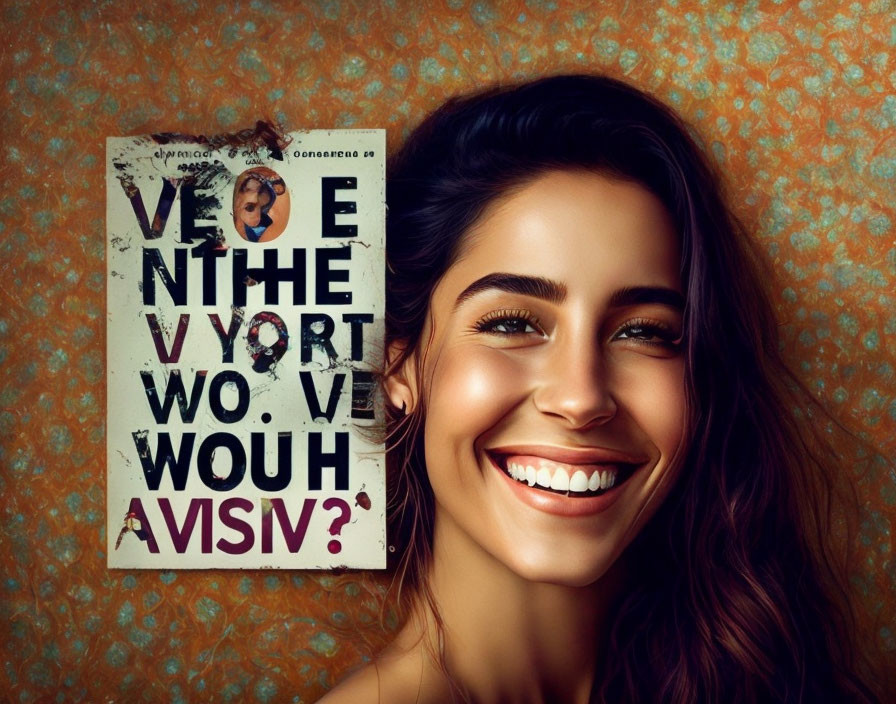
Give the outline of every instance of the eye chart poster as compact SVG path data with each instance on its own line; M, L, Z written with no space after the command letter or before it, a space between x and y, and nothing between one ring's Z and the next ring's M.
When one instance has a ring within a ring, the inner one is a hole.
M385 568L385 482L383 448L374 431L381 421L373 373L381 361L384 303L384 130L324 130L290 134L287 147L217 146L205 139L170 135L107 139L107 566L115 568Z

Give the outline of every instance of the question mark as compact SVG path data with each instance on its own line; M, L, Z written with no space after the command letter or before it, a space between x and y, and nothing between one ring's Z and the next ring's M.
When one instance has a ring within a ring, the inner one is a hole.
M325 511L338 506L341 510L340 516L334 519L331 523L329 530L330 535L339 535L343 526L351 519L351 509L348 502L340 498L332 497L325 500L322 505ZM328 544L328 549L331 554L335 554L340 552L342 548L341 544L339 540L333 539Z

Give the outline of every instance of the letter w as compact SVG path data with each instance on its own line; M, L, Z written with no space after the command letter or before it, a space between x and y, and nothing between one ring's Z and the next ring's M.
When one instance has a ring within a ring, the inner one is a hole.
M157 423L163 424L167 423L175 396L177 398L181 419L185 423L193 423L206 379L206 374L205 370L196 372L192 392L187 402L186 391L179 370L172 370L166 386L164 403L160 402L152 372L142 371L140 373L151 410Z
M196 433L184 433L176 458L169 433L159 433L157 449L154 459L147 439L148 430L132 432L132 436L141 462L148 489L158 491L165 466L169 466L174 490L181 491L185 489Z

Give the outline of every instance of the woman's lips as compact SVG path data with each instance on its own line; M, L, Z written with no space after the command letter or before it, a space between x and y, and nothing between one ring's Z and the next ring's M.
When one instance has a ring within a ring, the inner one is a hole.
M527 503L540 510L560 515L575 516L596 513L606 509L614 502L620 491L619 487L641 466L650 459L604 448L561 448L546 446L517 446L489 449L487 453L492 463L517 495Z
M560 463L573 464L642 464L648 461L649 457L611 448L595 447L567 447L548 445L533 445L528 444L491 447L486 450L490 455L507 457L513 455L533 456Z

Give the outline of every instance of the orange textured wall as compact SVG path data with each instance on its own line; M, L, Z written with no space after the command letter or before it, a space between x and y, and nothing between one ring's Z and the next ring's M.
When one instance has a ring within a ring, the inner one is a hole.
M774 263L779 278L773 283L787 356L835 415L861 429L888 458L896 453L896 7L890 0L760 0L726 4L693 0L574 2L566 0L441 0L425 5L398 0L320 0L302 3L99 0L3 0L0 18L3 103L0 211L0 493L2 695L10 701L313 701L367 652L358 631L378 642L379 593L389 578L319 573L108 571L104 551L104 136L166 131L209 134L243 128L266 116L291 129L322 127L386 127L392 149L425 112L448 96L491 82L565 71L604 71L654 92L685 115L729 180L732 203ZM896 649L892 526L896 480L890 468L864 475L858 489L867 506L859 535L864 571L857 579L884 647Z

